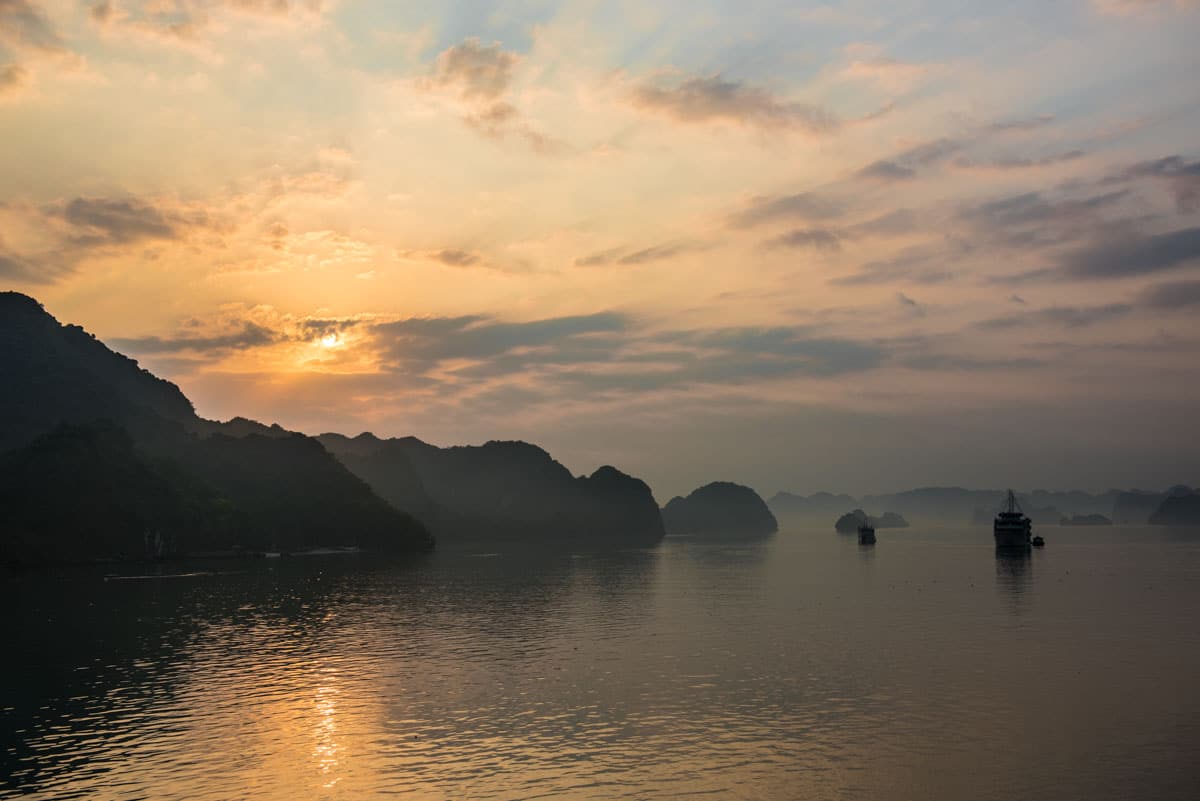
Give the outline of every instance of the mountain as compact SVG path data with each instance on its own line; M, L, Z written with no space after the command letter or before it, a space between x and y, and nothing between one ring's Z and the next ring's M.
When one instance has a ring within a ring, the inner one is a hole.
M845 509L855 507L859 502L851 496L844 494L835 494L827 492L818 492L807 497L787 492L778 492L768 500L768 506L777 518L797 520L819 520L823 522L831 516Z
M729 482L713 482L695 490L686 497L673 497L662 510L663 521L669 534L686 534L708 536L758 537L775 533L778 529L777 521L767 505L755 491L748 487Z
M1117 524L1144 524L1148 522L1151 515L1156 512L1167 498L1171 496L1172 491L1164 492L1152 492L1135 489L1117 494L1112 507L1112 521ZM1175 495L1181 494L1178 487L1173 489Z
M323 434L318 438L325 447L384 498L422 520L442 541L503 540L530 540L572 542L591 540L607 543L653 544L664 536L663 521L648 485L607 465L589 475L577 477L540 447L520 441L492 441L482 445L441 448L410 437L383 440L367 433L351 438L336 434Z
M5 391L0 394L0 467L6 480L0 515L0 551L9 563L174 556L203 551L295 549L318 546L353 545L392 550L421 550L431 548L434 540L420 523L384 502L312 438L244 420L224 424L201 419L178 387L149 373L77 326L62 325L30 297L0 292L0 375L5 376Z
M1174 488L1169 495L1164 498L1159 506L1149 517L1149 523L1157 525L1190 526L1200 526L1200 494L1189 490L1187 495L1177 491L1184 488Z

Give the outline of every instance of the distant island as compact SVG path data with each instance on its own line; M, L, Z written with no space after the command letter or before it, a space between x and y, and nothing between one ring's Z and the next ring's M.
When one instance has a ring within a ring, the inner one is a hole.
M1200 493L1191 492L1187 494L1180 493L1169 494L1149 518L1150 523L1159 525L1182 526L1200 526Z
M908 520L894 512L886 512L877 518L869 515L861 509L855 509L838 518L834 526L836 531L840 533L856 533L861 525L870 525L876 528L904 528L909 526Z
M849 509L879 508L890 509L906 519L944 525L991 525L1005 495L1005 489L972 490L960 487L927 487L880 495L867 495L857 498L849 495L819 492L806 496L790 492L778 492L768 503L777 518L786 523L823 526ZM1077 490L1065 491L1036 490L1016 493L1024 511L1035 523L1043 525L1101 525L1099 518L1110 520L1113 524L1138 525L1176 519L1173 513L1158 515L1159 510L1169 497L1186 497L1196 492L1189 487L1180 484L1164 492L1114 489L1095 494ZM1077 516L1081 523L1073 522Z
M675 496L662 510L662 516L668 535L690 535L714 538L756 538L774 534L778 529L778 523L765 502L752 488L730 482L718 481L700 487L685 497Z

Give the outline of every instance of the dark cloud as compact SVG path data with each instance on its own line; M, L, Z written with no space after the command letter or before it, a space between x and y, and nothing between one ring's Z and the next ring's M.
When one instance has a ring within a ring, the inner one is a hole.
M1178 154L1137 164L1125 171L1125 177L1152 177L1166 181L1175 197L1177 209L1180 213L1190 213L1200 210L1200 161L1188 161Z
M848 230L856 236L878 236L901 235L910 233L918 228L920 224L919 216L909 209L898 209L896 210L851 226Z
M908 311L912 315L922 317L926 314L924 307L919 302L902 292L897 292L896 298L901 307Z
M0 247L0 277L10 280L31 283L51 283L61 274L62 270L60 266L15 254Z
M1166 310L1187 309L1200 306L1200 281L1193 280L1163 283L1149 287L1141 295L1139 299L1142 304L1151 308Z
M562 347L564 342L595 334L609 334L624 331L628 323L623 315L609 312L563 317L516 323L505 322L478 316L451 318L417 318L377 324L371 329L376 345L387 359L402 369L428 370L440 362L448 360L477 360L490 359L528 349Z
M730 225L739 228L747 228L774 221L795 219L811 221L820 221L840 217L845 211L844 204L830 197L812 192L807 192L771 198L757 198L745 209L734 214L730 219Z
M914 178L922 167L931 166L943 161L963 148L962 143L951 139L943 138L916 146L890 158L876 161L858 171L857 176L866 179L884 181L900 181Z
M1034 369L1046 366L1048 362L1040 359L1025 357L1005 359L996 359L948 354L921 354L895 360L897 366L917 370L975 372L989 370L1005 370Z
M1200 260L1200 226L1156 235L1135 237L1112 241L1102 241L1067 255L1062 262L1062 273L1068 277L1084 279L1113 279L1150 274L1180 267Z
M1090 239L1117 226L1127 226L1129 218L1111 216L1113 212L1131 194L1128 188L1080 198L1054 198L1040 192L1030 192L1004 197L966 208L958 215L973 228L975 241L1017 248L1039 248Z
M978 167L996 170L1019 170L1049 166L1076 160L1086 155L1085 151L1077 149L1060 153L1035 158L1027 157L1018 157L1000 158L989 160L974 160L966 158L961 158L954 163L958 166L968 168Z
M1044 325L1066 328L1082 328L1126 316L1135 308L1129 304L1117 303L1090 307L1052 307L987 319L976 323L974 327L983 330L1004 330L1016 328Z
M479 39L473 37L442 52L437 58L434 68L434 84L456 88L463 98L491 101L500 97L508 88L511 82L513 69L518 60L517 54L503 50L498 41L484 46Z
M947 267L970 251L970 246L959 241L940 247L914 247L906 249L894 258L874 261L863 264L856 273L831 279L828 283L841 286L856 286L879 285L897 282L915 283L925 285L941 283L951 280L955 274Z
M878 346L867 342L823 336L805 326L756 328L742 327L667 333L656 338L661 342L687 345L701 350L701 358L731 359L735 361L746 361L745 375L766 373L775 374L795 373L826 376L871 369L882 362L884 353Z
M28 72L25 68L18 64L8 64L0 66L0 98L6 94L15 93L21 89L28 81Z
M74 270L79 263L92 255L111 252L113 248L132 247L156 241L181 241L197 228L214 227L205 213L162 207L131 197L127 198L81 198L48 204L36 210L40 215L39 222L50 231L56 240L50 248L36 253L17 253L0 249L0 274L31 282L50 283Z
M808 104L782 102L765 90L715 76L688 78L673 86L642 85L634 89L632 100L636 107L663 114L682 123L704 123L714 121L726 121L764 128L795 128L817 133L827 132L837 127L836 119L826 110Z
M431 254L433 258L442 263L451 266L468 266L476 264L480 261L479 255L472 252L459 249L442 249Z
M998 133L1035 130L1051 125L1055 119L1054 115L1044 114L1033 117L996 122L988 127L989 131Z
M638 265L654 261L668 259L681 254L701 249L701 246L695 243L684 242L678 243L666 244L645 248L623 256L618 259L617 263L624 266Z
M114 9L113 4L108 0L103 0L90 7L89 14L93 21L101 25L105 25L112 20Z
M886 181L905 180L910 179L916 176L916 169L887 160L880 160L860 169L858 176Z
M803 229L795 229L768 241L766 246L774 248L809 249L823 251L835 251L840 249L842 235L833 230L821 228L807 228Z
M0 0L0 40L11 45L25 47L48 52L58 52L64 50L62 40L44 15L32 4L24 0Z
M523 142L537 154L551 156L568 151L566 144L535 129L526 121L518 108L504 98L512 82L514 69L520 59L516 53L503 50L499 42L484 46L479 39L472 37L440 53L435 61L426 85L450 90L455 93L466 108L462 116L464 123L485 137L499 141L514 138Z
M186 222L177 215L169 214L154 206L135 199L89 198L75 198L64 205L48 207L46 211L85 231L74 238L74 243L82 246L111 243L121 244L150 239L177 239Z
M683 241L685 242L666 243L636 250L631 252L626 248L614 248L578 258L574 262L576 266L591 267L612 265L633 266L672 258L679 255L704 249L705 245L697 242Z
M577 266L586 267L603 266L611 264L623 254L626 252L624 248L614 248L595 253L588 256L577 258L574 263Z
M127 350L135 354L151 354L174 353L185 351L213 352L217 351L244 350L274 344L285 339L283 335L252 322L245 322L239 330L224 334L207 336L185 336L162 338L154 336L139 338L113 339L113 345L120 350Z
M426 251L406 250L398 251L397 254L400 258L433 261L452 267L463 267L478 266L483 264L483 257L477 252L456 248L446 248Z

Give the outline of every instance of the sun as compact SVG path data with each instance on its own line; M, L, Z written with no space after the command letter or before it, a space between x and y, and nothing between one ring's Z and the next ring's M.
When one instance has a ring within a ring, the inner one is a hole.
M319 338L318 342L321 347L328 349L335 348L341 344L341 339L335 331Z

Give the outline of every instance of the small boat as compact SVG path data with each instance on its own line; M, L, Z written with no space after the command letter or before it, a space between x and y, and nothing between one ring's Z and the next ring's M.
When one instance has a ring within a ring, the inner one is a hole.
M859 544L876 544L876 539L875 528L869 524L863 524L858 527L858 538Z
M1031 520L1021 510L1011 489L1007 492L1006 508L997 515L994 522L994 535L996 547L1000 549L1024 549L1029 547L1031 543Z
M1044 538L1040 536L1033 536L1031 540L1031 545L1034 547L1043 547L1045 544Z

